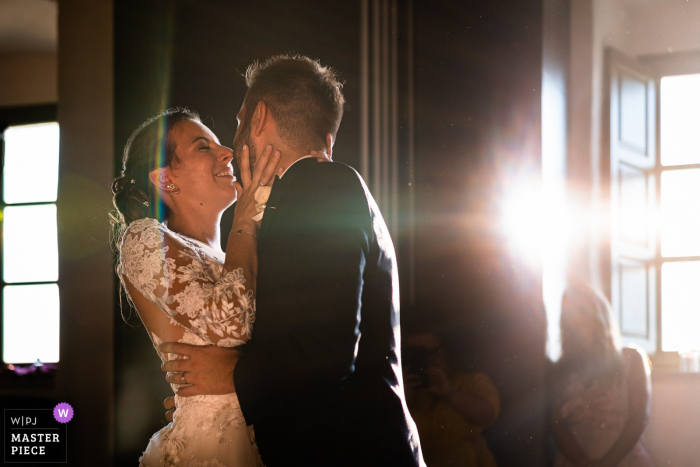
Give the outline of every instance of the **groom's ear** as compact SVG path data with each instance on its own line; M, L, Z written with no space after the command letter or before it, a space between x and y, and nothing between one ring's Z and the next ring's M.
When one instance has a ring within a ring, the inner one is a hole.
M267 126L271 124L271 119L270 121L271 114L268 107L263 101L259 101L255 108L251 123L252 125L252 131L255 137L260 137L265 130Z
M326 136L326 151L330 159L332 160L332 149L335 141L332 134L328 133Z

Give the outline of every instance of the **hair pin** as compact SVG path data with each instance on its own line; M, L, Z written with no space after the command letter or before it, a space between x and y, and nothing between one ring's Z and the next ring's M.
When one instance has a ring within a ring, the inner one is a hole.
M131 179L130 182L131 184L135 184L135 180L133 179Z
M149 206L149 202L147 201L143 201L143 205L147 207Z

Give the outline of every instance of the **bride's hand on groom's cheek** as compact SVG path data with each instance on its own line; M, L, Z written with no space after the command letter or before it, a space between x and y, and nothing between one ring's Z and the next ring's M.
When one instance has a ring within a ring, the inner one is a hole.
M260 188L268 191L268 197L270 188L276 169L278 174L282 172L277 167L281 157L280 151L273 152L273 147L268 144L260 155L252 173L250 168L249 149L248 145L243 145L241 153L240 168L240 179L233 184L237 192L237 201L232 229L234 232L240 230L248 231L253 230L260 224L253 219L260 213L259 207L263 201L259 203L256 194Z
M187 397L197 395L226 394L235 392L233 381L233 372L242 352L235 349L211 345L207 346L198 346L173 342L169 342L159 345L160 352L176 354L187 357L187 359L165 361L161 366L162 370L167 373L166 380L171 383L183 384L183 373L186 386L180 386L176 391L179 396Z

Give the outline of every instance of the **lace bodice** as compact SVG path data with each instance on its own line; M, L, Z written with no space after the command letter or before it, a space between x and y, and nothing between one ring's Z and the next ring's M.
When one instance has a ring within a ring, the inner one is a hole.
M606 426L620 432L625 423L628 412L627 385L624 375L619 375L607 381L596 380L589 382L584 381L579 375L574 374L569 376L567 383L562 395L562 415L566 423L570 425L590 425L595 427Z
M120 250L121 278L164 313L153 309L138 309L161 361L182 357L158 352L158 345L165 339L196 345L216 345L230 347L241 345L250 338L255 315L254 292L246 287L246 279L241 268L231 271L224 269L225 254L204 244L171 231L164 225L153 219L146 218L132 222L124 233ZM255 445L252 427L247 428L236 393L220 395L205 395L186 397L175 396L176 411L172 422L154 435L139 462L142 467L250 467L262 465ZM175 390L179 384L170 384Z
M201 243L171 231L164 225L154 219L144 218L132 222L124 233L120 250L122 275L146 298L158 306L170 319L171 324L180 325L208 343L229 347L240 345L250 338L255 315L255 303L253 291L246 288L246 280L242 268L231 271L224 269L223 254Z

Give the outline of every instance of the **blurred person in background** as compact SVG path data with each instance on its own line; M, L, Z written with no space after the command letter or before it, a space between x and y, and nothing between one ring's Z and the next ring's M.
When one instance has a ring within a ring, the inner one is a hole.
M500 409L500 398L495 385L485 373L457 371L439 338L432 332L425 332L409 336L404 341L404 381L407 404L417 426L426 464L431 467L446 467L497 466L482 434L484 430L495 423Z
M555 460L555 467L616 467L652 467L653 463L644 446L642 436L648 420L651 393L650 368L646 353L639 347L620 349L618 328L613 318L610 303L600 292L587 285L579 283L568 286L563 296L560 326L562 351L561 359L554 364L550 383L551 405L551 427L558 449Z

